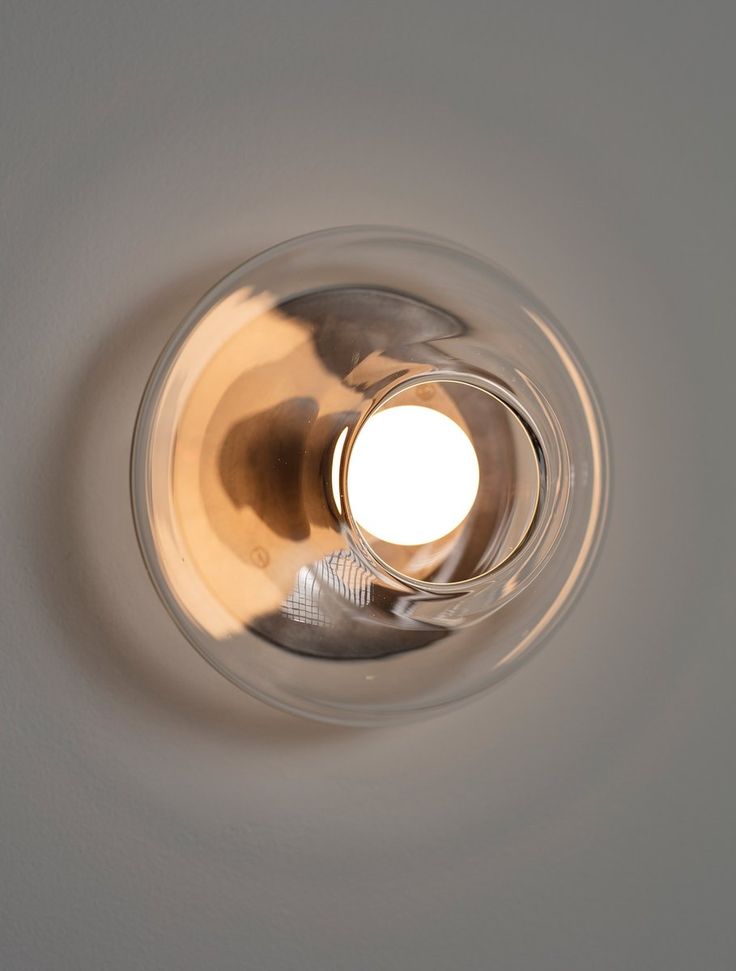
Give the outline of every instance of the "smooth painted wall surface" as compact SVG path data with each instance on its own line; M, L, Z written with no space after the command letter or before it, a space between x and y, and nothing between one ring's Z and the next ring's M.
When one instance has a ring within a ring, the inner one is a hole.
M4 971L78 969L373 971L377 969L729 969L734 966L736 657L734 595L734 256L736 237L733 3L356 1L4 2L1 9L0 492L0 741L1 965ZM438 720L384 732L325 728L270 711L227 684L186 645L158 603L138 557L127 500L128 449L137 403L156 355L184 312L225 271L270 243L312 229L357 222L397 224L445 235L484 253L527 283L563 322L596 377L610 426L614 460L612 517L600 564L573 614L534 660L480 702Z

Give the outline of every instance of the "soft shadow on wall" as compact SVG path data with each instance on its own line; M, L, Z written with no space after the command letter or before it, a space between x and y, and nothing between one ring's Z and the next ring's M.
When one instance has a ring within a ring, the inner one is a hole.
M165 711L172 717L245 742L281 746L308 745L342 739L353 730L312 722L273 710L228 683L197 656L165 612L148 577L137 545L130 507L129 484L130 445L137 408L151 368L168 339L197 299L243 258L239 258L188 274L140 303L137 309L119 322L101 327L102 339L83 364L39 454L29 531L36 557L35 565L48 607L67 634L67 641L74 645L76 661L107 690L130 705Z

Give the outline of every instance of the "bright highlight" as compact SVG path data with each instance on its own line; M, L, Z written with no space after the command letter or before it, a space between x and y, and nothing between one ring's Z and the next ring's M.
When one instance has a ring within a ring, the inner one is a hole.
M353 516L362 529L383 541L406 546L426 544L447 535L465 519L475 502L479 485L479 469L477 457L470 439L457 423L439 411L419 406L397 406L379 411L370 417L358 434L350 458L347 474L347 489ZM335 449L335 457L339 463L341 447Z

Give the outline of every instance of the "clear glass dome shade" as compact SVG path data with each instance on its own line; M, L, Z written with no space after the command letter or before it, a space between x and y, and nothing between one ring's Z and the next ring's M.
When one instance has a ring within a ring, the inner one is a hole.
M488 688L532 650L570 603L592 561L604 520L607 492L606 448L599 408L577 358L545 310L508 277L475 256L440 240L397 230L361 228L325 231L279 245L238 268L210 292L182 325L157 363L143 398L134 439L132 471L133 508L143 556L163 601L192 644L218 669L245 690L271 703L309 716L354 724L377 724L443 709Z

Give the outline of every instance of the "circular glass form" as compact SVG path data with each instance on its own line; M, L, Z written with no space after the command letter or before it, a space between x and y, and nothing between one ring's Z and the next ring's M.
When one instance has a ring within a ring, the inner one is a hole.
M548 312L518 284L474 254L441 240L391 228L349 228L319 232L277 246L239 267L208 293L175 333L155 367L142 400L132 446L133 515L144 559L162 600L190 642L224 675L253 695L288 710L324 720L363 725L382 724L446 709L489 688L529 654L553 628L579 591L599 543L607 505L607 451L600 409L576 354Z
M531 529L540 501L542 471L536 439L514 409L481 383L425 376L401 383L375 405L356 426L352 439L354 446L345 453L345 516L367 558L373 559L402 583L439 594L474 587L490 576L521 547ZM377 535L374 523L387 524ZM368 432L369 448L363 444ZM390 419L399 418L398 428Z

